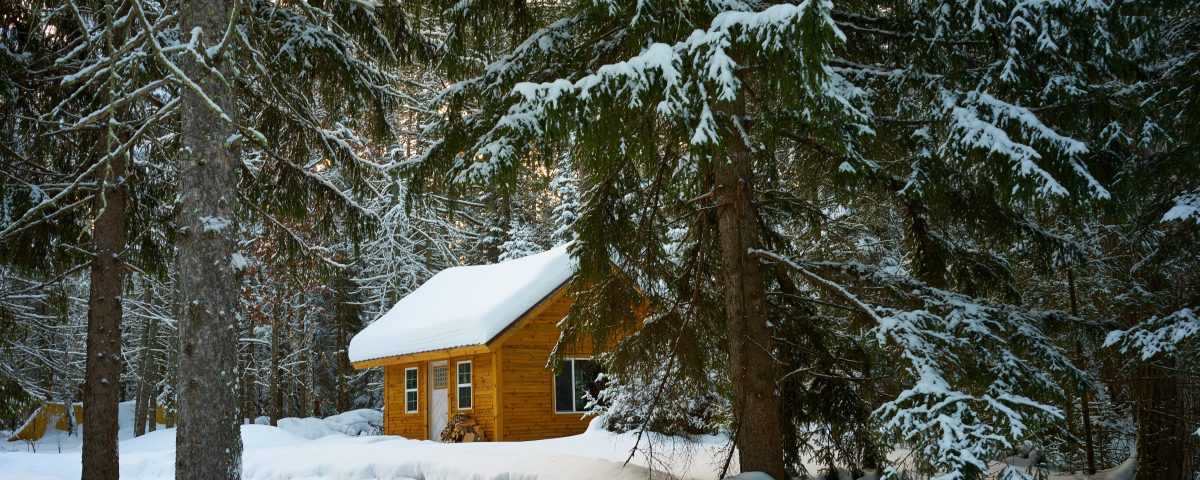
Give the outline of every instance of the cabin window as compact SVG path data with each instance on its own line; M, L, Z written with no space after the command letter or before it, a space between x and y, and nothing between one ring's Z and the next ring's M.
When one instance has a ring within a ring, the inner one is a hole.
M444 366L433 366L433 388L446 388L448 381L448 367Z
M418 377L417 368L411 367L405 369L405 413L416 413L418 410Z
M458 410L466 410L472 408L472 365L471 361L463 361L457 363Z
M559 360L557 373L554 380L555 394L555 411L559 413L583 413L587 412L588 397L595 398L603 386L599 378L601 371L598 365L590 359L579 358Z

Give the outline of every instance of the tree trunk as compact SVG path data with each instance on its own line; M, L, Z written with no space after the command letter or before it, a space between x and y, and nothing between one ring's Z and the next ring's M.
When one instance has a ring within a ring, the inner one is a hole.
M237 392L238 340L237 319L239 274L230 264L236 250L237 158L231 142L236 131L230 122L236 119L237 103L233 86L221 78L233 78L230 55L209 61L222 75L218 76L191 54L180 55L183 70L206 94L211 104L190 88L181 88L181 139L177 213L179 286L184 310L179 323L180 341L176 478L180 480L240 479L242 445L238 421ZM180 32L200 32L201 44L195 47L201 54L220 41L229 20L227 0L196 0L181 3Z
M152 384L147 396L148 427L148 432L153 432L157 429L158 419L157 390Z
M139 357L139 378L135 402L134 437L142 436L146 431L148 400L150 393L149 374L152 361L152 350L150 346L153 336L153 319L147 318L144 326L141 345L142 353Z
M274 312L278 318L272 327L271 338L271 366L269 390L270 412L270 425L276 426L279 419L283 414L283 402L281 382L281 369L280 365L282 357L282 346L281 348L282 336L281 327L284 321L279 313L281 307ZM277 307L281 304L277 303Z
M1143 364L1133 384L1134 413L1138 426L1136 456L1136 480L1181 479L1193 479L1196 475L1196 465L1192 462L1196 444L1189 421L1191 410L1188 379L1179 370L1174 360L1161 359Z
M1089 394L1087 388L1079 388L1086 454L1087 466L1087 474L1092 475L1096 474L1095 451L1093 441L1092 428L1090 414L1090 409ZM1067 271L1069 292L1069 297L1072 316L1077 317L1079 316L1076 292L1075 281L1072 268L1068 267ZM1082 342L1077 339L1076 344L1076 357L1078 361L1084 361Z
M297 416L307 418L312 416L312 400L310 387L313 380L310 369L312 362L310 358L309 325L310 319L305 315L300 321L300 330L293 343L293 348L297 348L298 369Z
M246 423L253 424L254 420L257 416L256 406L257 394L255 386L254 376L258 370L254 366L254 358L257 347L257 342L253 341L246 344L246 356L242 373L242 392L243 398L242 417L246 418ZM245 334L248 339L254 339L254 322L248 320Z
M151 424L156 423L154 405L151 400L157 381L154 377L153 372L155 365L156 319L152 316L146 318L141 343L142 353L139 357L139 381L136 393L134 433L135 437L143 435L146 431L146 425L148 420ZM152 305L154 301L152 286L149 282L145 282L145 301L147 305Z
M98 214L93 225L92 239L96 254L91 264L84 391L83 399L87 412L83 420L85 435L82 450L82 479L117 479L119 475L118 444L118 404L121 399L121 384L120 377L122 365L121 347L122 299L124 272L119 256L125 248L127 192L125 181L127 161L125 154L111 156L103 169L102 188L97 198ZM110 56L115 49L113 37L117 35L112 26L113 8L110 4L106 9L109 30L108 49ZM110 122L104 156L115 150L119 142ZM109 98L116 97L116 76L109 76Z
M162 377L161 368L161 361L158 355L160 346L158 339L158 323L156 319L151 319L151 329L149 341L146 345L148 365L145 376L147 388L145 394L148 425L148 431L153 432L157 427L157 421L159 386Z
M345 309L346 305L340 294L335 297L335 301L335 351L335 359L333 363L336 367L336 411L341 412L349 411L350 406L349 395L347 389L347 374L350 370L347 340L348 332Z
M763 272L758 262L748 255L750 250L758 247L758 223L753 197L753 155L743 134L749 126L737 125L745 107L739 104L725 111L731 122L726 143L728 159L716 159L714 169L714 196L722 262L730 379L733 387L733 412L735 416L736 442L742 472L761 471L779 480L784 478L780 408L770 333L765 320L765 289Z

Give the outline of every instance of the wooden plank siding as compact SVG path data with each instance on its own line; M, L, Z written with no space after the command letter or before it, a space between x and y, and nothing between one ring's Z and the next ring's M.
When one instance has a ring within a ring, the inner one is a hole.
M427 364L423 362L413 363L397 364L386 366L384 374L385 380L384 392L385 402L384 414L385 418L385 433L389 435L397 435L412 439L427 439L428 423L427 419L428 407L428 391ZM418 367L418 408L416 413L405 413L405 403L404 376L405 368Z
M384 367L384 394L385 434L420 440L431 439L428 431L429 425L431 384L428 376L431 372L430 363L440 359L435 360L395 364ZM496 428L495 413L496 393L492 354L483 354L441 358L447 362L448 372L447 386L448 406L448 417L463 412L476 420L489 438L493 437ZM472 361L472 377L473 407L467 410L458 410L457 365L459 361ZM405 414L404 393L404 369L418 367L418 412Z
M452 418L457 413L465 413L477 422L489 440L496 440L496 418L494 405L496 404L496 383L492 365L494 356L490 353L464 357L453 357L449 359L448 365L449 369L448 392L450 397L449 406L449 414ZM473 406L468 410L458 410L459 405L457 382L457 362L470 360L472 365Z
M559 337L558 322L567 314L572 300L563 290L548 299L546 303L516 325L517 329L502 339L502 344L491 346L501 359L500 375L502 380L500 390L502 401L501 424L501 439L508 441L531 440L566 436L581 433L586 429L589 420L579 413L565 414L555 413L553 375L546 367L553 348ZM590 348L584 347L568 356L590 357L592 352Z

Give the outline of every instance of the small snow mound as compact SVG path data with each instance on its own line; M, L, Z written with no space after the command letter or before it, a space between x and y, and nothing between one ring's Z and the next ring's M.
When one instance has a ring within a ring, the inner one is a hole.
M291 417L279 419L277 423L278 429L298 437L310 440L314 440L332 435L339 435L341 432L332 428L322 419L313 417L305 418L294 418Z
M379 435L383 422L383 415L381 411L368 409L358 409L325 418L324 421L329 427L341 433L352 436L373 435Z
M259 448L272 447L302 443L315 437L309 438L294 433L281 427L280 428L263 425L241 425L241 431L242 441L245 448ZM280 424L282 427L284 420L300 420L298 419L280 419Z
M292 417L279 419L277 423L278 428L288 432L298 437L311 440L337 435L355 436L372 435L378 435L383 422L382 412L368 409L360 409L346 412L322 419L314 417L304 418L296 418ZM258 424L260 419L265 419L264 423L270 423L266 417L261 417L254 422Z
M724 480L774 480L773 477L763 472L759 472L747 472L739 474L734 476L728 477Z
M169 451L175 449L175 428L162 429L147 433L143 435L126 440L120 441L120 450L122 453L127 452Z

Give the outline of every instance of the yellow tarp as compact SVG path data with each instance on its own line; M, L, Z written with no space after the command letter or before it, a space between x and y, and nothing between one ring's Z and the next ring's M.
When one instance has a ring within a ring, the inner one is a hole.
M68 421L64 404L60 403L43 404L31 416L14 434L9 437L9 441L27 440L31 441L41 439L45 434L48 424L53 423L55 429L65 431L69 429ZM73 405L76 424L81 423L83 418L83 408L81 402Z

